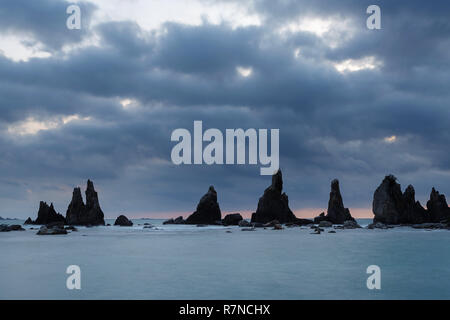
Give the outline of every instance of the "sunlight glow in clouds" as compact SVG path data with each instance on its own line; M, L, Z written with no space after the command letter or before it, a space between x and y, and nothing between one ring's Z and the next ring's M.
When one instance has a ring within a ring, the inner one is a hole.
M334 66L339 73L354 72L367 69L372 70L380 67L382 64L380 61L376 60L376 58L372 56L368 56L370 57L366 57L359 59L348 59L343 61L339 63L335 63Z
M56 119L45 121L41 121L37 120L33 117L29 117L25 119L25 120L13 125L10 125L7 130L9 134L14 135L22 136L27 135L34 135L42 131L56 129L71 122L76 121L87 121L91 119L91 117L81 117L78 115L71 115L69 116L64 116Z
M253 71L251 67L247 68L239 66L236 69L236 70L241 76L245 77L249 77L252 73Z
M383 138L384 142L388 143L392 143L396 142L397 138L395 135L393 135L389 137L385 137L384 140Z

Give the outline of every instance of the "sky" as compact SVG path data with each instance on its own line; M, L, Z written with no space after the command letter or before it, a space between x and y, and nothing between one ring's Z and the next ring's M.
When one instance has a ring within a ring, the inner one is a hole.
M170 155L175 143L170 140L172 131L178 128L193 130L193 121L202 120L204 128L280 129L280 164L291 209L304 218L317 215L327 207L331 179L339 178L345 206L356 216L370 216L373 193L386 174L395 174L404 189L409 184L414 184L417 199L424 205L433 186L443 194L450 193L450 112L450 1L280 0L165 0L90 0L69 2L61 0L3 0L0 5L0 217L35 217L40 201L53 202L57 211L65 214L74 187L81 186L84 191L88 177L94 181L105 216L114 219L119 213L132 217L165 217L191 214L210 185L214 185L222 212L242 212L247 216L256 209L258 199L270 182L270 176L260 176L260 165L173 165ZM366 27L367 7L373 3L381 7L381 30L371 30ZM68 30L66 7L74 3L81 7L81 30Z

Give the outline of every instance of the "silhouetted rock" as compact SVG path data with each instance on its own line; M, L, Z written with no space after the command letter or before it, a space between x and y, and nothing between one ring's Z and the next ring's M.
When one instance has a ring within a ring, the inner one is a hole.
M221 221L221 213L219 205L217 201L217 193L212 185L210 186L208 192L202 197L197 206L196 211L187 218L185 224L217 224L218 221Z
M50 206L45 202L41 201L39 207L38 215L36 220L32 222L31 218L28 218L25 223L28 224L36 224L43 225L51 223L56 222L64 224L66 221L64 217L60 214L56 212L53 206L53 203L50 204Z
M123 226L133 226L133 222L129 220L126 216L122 215L120 215L115 221L114 225Z
M230 225L239 225L239 222L244 219L243 218L240 213L233 213L235 214L230 214L226 215L222 221L223 225L227 226Z
M319 223L319 227L323 228L326 227L324 228L332 227L333 223L332 225L332 222L328 221L322 221Z
M328 204L327 216L327 220L335 224L343 224L345 221L354 220L350 213L349 209L344 207L342 197L340 192L339 181L335 178L331 183L331 189L330 196Z
M430 220L432 222L439 222L450 218L450 210L446 201L445 195L441 194L433 188L432 189L429 200L427 203L427 208L429 212Z
M263 196L259 200L257 210L251 217L251 222L255 222L266 223L273 220L277 220L281 223L285 223L294 221L297 219L289 207L288 202L288 196L284 193L282 193L283 186L282 173L279 169L272 177L272 184L264 192Z
M374 194L373 203L374 223L379 222L386 224L399 224L401 220L401 217L404 211L404 206L403 195L401 191L401 186L396 181L395 176L391 175L385 177L380 186L376 190Z
M184 221L182 216L180 216L175 219L172 218L163 222L164 226L166 224L183 224L186 222Z
M348 221L344 221L343 225L343 229L354 229L361 228L361 226L354 220L346 220Z
M105 225L104 216L99 204L98 195L94 188L92 181L88 180L87 184L86 195L86 206L83 201L80 188L74 188L73 195L72 199L68 207L66 214L66 219L68 224L73 225L83 225L88 226Z
M427 212L422 206L419 201L415 201L415 191L413 186L409 185L406 189L403 195L403 199L404 203L403 206L404 210L399 219L399 223L412 224L420 224L425 222L429 220Z

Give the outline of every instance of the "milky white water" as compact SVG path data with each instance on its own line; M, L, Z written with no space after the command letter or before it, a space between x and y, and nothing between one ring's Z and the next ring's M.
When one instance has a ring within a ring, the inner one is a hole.
M337 230L336 234L323 233L319 235L312 235L309 228L290 228L280 231L259 229L253 232L243 232L237 227L208 227L161 225L162 220L134 220L135 227L105 227L79 228L78 232L56 236L36 236L36 230L17 232L0 233L0 299L433 299L450 299L450 230L423 231L405 227L387 230ZM81 290L67 290L66 285L66 268L70 265L78 265L81 269ZM369 265L378 265L381 269L381 290L368 290L366 284L367 276L366 269ZM160 229L143 229L144 222L150 222Z

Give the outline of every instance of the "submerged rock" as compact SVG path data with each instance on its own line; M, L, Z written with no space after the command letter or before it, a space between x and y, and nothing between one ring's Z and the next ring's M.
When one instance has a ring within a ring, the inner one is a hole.
M87 182L87 187L85 192L86 198L86 206L84 203L81 195L81 191L79 187L74 188L72 199L69 205L67 210L66 215L67 224L74 225L88 225L92 226L101 225L105 225L104 214L99 204L98 195L94 188L93 182L89 179Z
M7 225L3 224L1 225L0 226L0 232L20 231L25 231L25 229L20 225Z
M322 221L319 223L319 227L323 228L327 228L332 227L333 223L332 225L332 222L328 221Z
M133 222L129 220L126 216L122 215L120 215L115 221L114 225L123 226L133 226Z
M212 185L210 186L208 192L202 197L197 206L196 211L187 218L185 224L217 224L217 221L221 221L221 213L219 205L217 201L217 193Z
M65 234L69 233L65 229L58 226L51 227L43 226L42 226L37 233L37 235L58 235Z
M163 222L164 226L166 224L183 224L186 222L184 221L182 216L180 216L175 219L172 218Z
M243 219L242 215L239 213L233 213L235 214L230 214L226 215L222 221L223 225L227 226L230 225L239 225L240 221L244 220Z
M281 223L285 223L294 221L297 219L289 207L288 202L288 196L284 193L282 193L283 186L282 173L279 169L272 177L272 184L264 192L263 196L259 200L256 213L252 213L251 222L255 222L266 223L273 220L277 220Z
M361 226L354 220L348 220L343 223L343 229L354 229L361 228Z
M251 226L251 223L249 221L242 219L244 220L239 221L238 225L240 226L238 227L247 227Z

